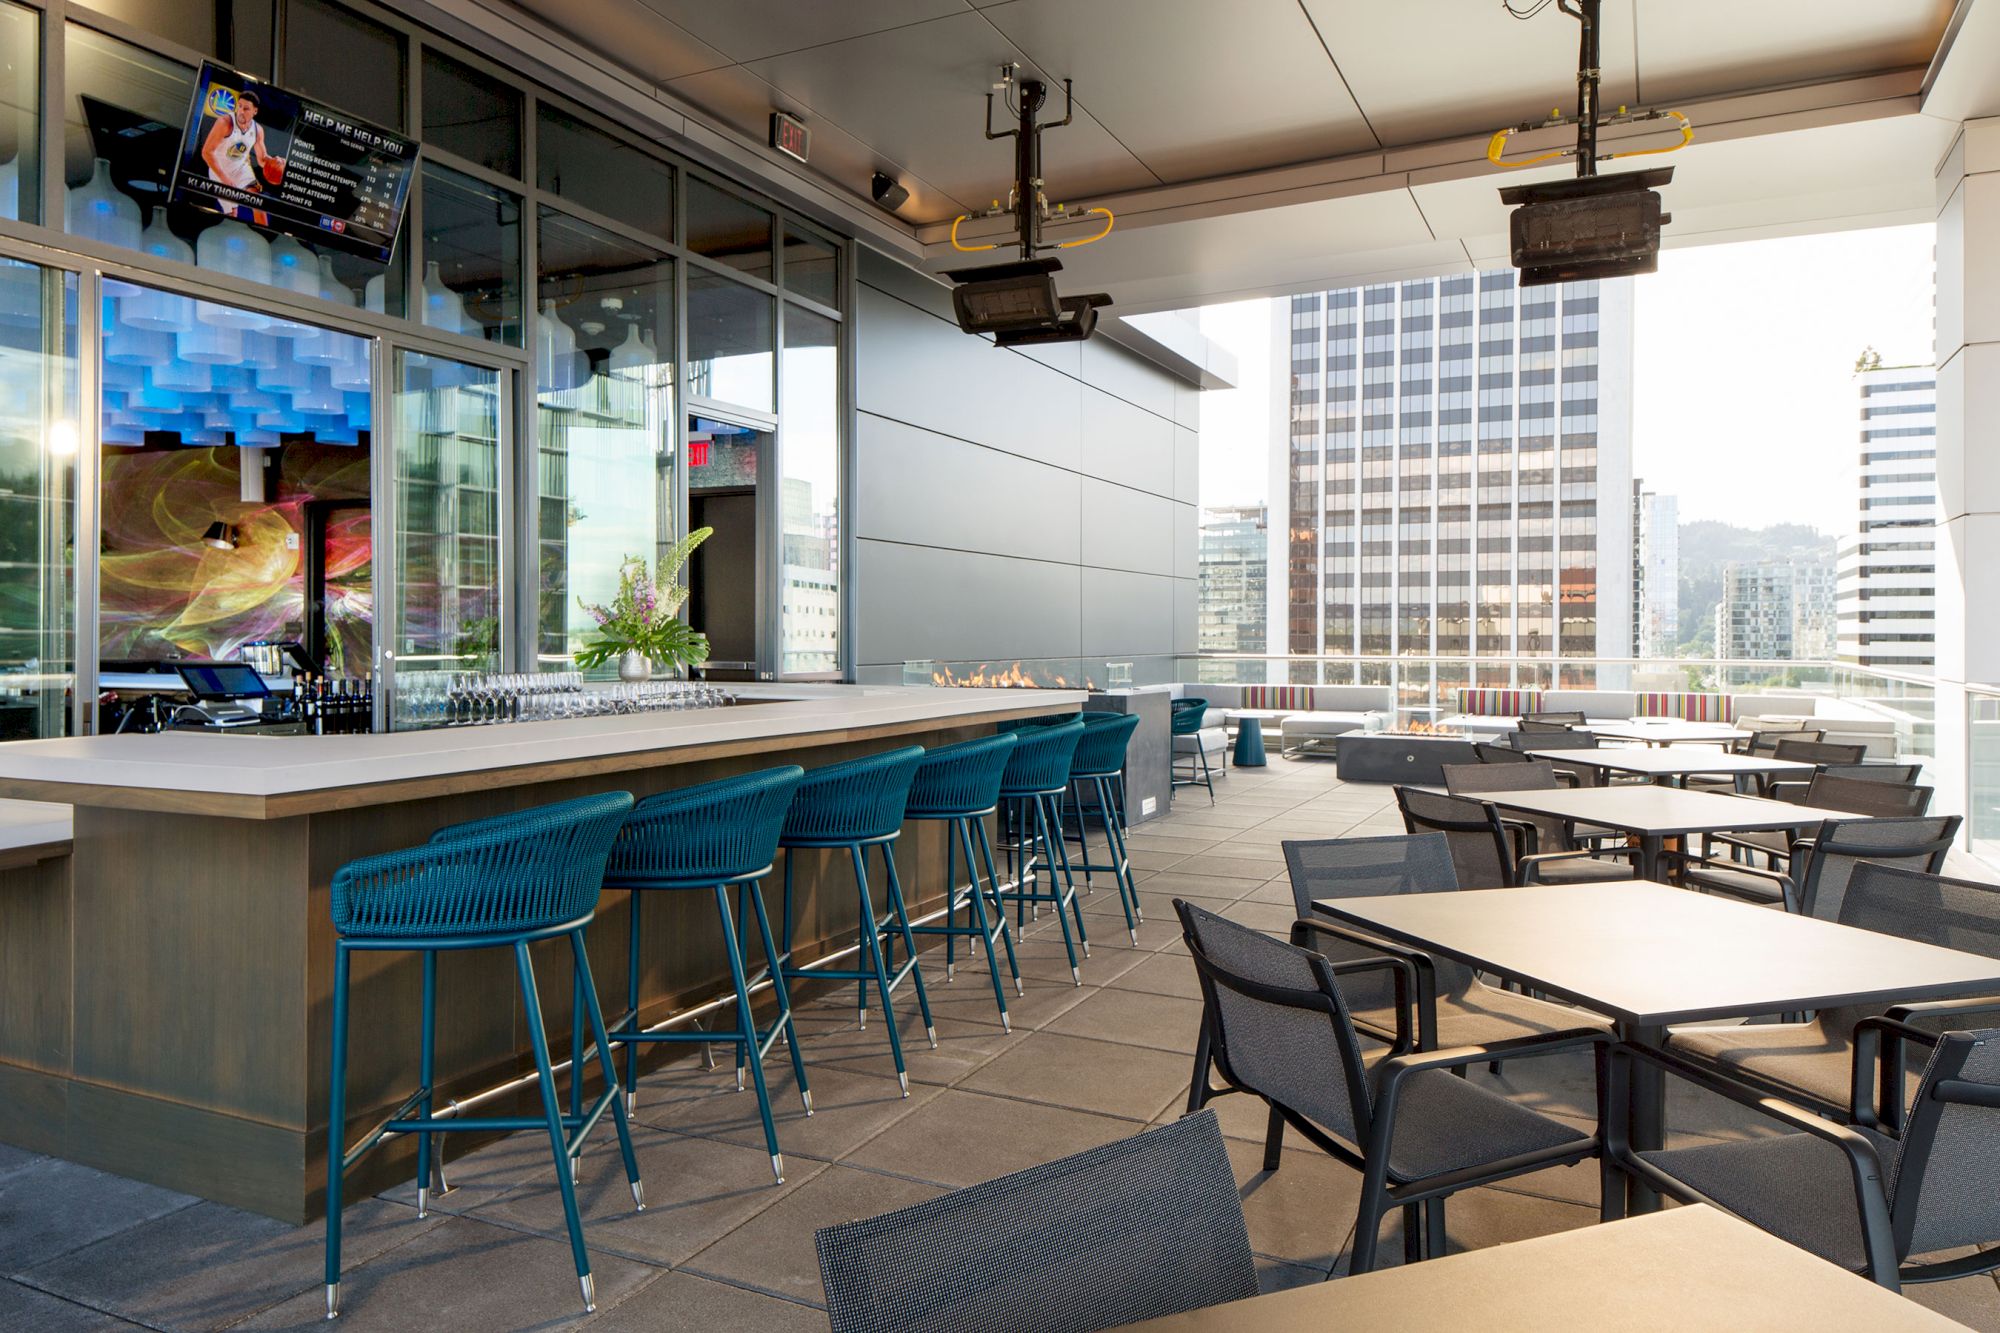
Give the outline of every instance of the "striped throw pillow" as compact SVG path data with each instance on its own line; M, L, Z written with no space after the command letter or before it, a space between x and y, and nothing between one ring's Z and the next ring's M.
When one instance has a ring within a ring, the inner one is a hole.
M1672 718L1684 720L1730 724L1733 720L1732 700L1726 695L1711 693L1660 692L1637 694L1637 715L1643 717Z
M1311 687L1291 685L1251 685L1244 687L1242 707L1249 710L1291 711L1311 711Z
M1519 717L1525 714L1540 711L1542 707L1542 691L1530 689L1526 690L1463 687L1457 690L1458 710L1461 714L1474 716Z

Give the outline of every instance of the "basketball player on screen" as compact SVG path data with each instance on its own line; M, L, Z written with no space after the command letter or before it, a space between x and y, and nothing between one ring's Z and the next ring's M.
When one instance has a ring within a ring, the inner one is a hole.
M274 183L282 178L285 160L266 151L263 126L257 122L260 105L255 93L247 90L235 94L232 114L216 117L203 145L202 154L212 180L242 190L261 193L263 186L259 171ZM262 210L236 209L237 214L258 213Z

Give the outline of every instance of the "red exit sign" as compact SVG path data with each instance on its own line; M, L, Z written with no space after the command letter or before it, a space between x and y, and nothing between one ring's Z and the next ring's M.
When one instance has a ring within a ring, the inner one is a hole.
M688 440L689 467L702 467L709 465L710 457L711 441L706 438Z
M781 111L774 111L771 116L770 133L770 143L773 148L803 163L808 161L811 135L808 127L802 120Z

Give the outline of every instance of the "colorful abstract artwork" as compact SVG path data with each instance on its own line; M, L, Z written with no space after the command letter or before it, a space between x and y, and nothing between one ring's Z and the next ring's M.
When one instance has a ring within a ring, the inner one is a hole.
M336 509L328 524L325 557L329 656L336 662L368 663L373 619L368 450L353 446L289 444L273 451L271 502L242 502L236 448L105 449L103 474L103 544L100 567L101 653L104 658L154 660L187 656L232 657L243 644L260 640L303 638L305 625L306 503L315 500L360 500L362 507ZM216 521L236 528L236 550L205 546L202 534Z

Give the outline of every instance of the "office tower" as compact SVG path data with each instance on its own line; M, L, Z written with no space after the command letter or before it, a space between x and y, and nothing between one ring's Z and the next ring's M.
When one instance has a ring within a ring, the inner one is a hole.
M1717 657L1729 659L1780 661L1826 660L1833 641L1834 570L1821 562L1732 562L1724 566L1722 595L1716 609L1715 641Z
M1267 509L1265 505L1204 508L1201 514L1198 555L1198 648L1204 652L1261 653L1268 651L1266 604L1269 554Z
M1860 438L1853 469L1855 506L1838 544L1838 655L1841 660L1868 666L1930 670L1935 663L1936 527L1939 512L1936 467L1936 371L1928 366L1861 369L1856 375L1859 396Z
M1646 490L1642 482L1634 480L1634 576L1633 657L1660 658L1674 656L1679 640L1679 534L1677 497Z
M1632 646L1631 366L1633 293L1625 280L1520 289L1513 271L1497 271L1295 296L1288 303L1289 416L1284 488L1275 491L1273 522L1286 532L1287 621L1283 640L1293 654L1440 656L1497 659L1624 657Z

